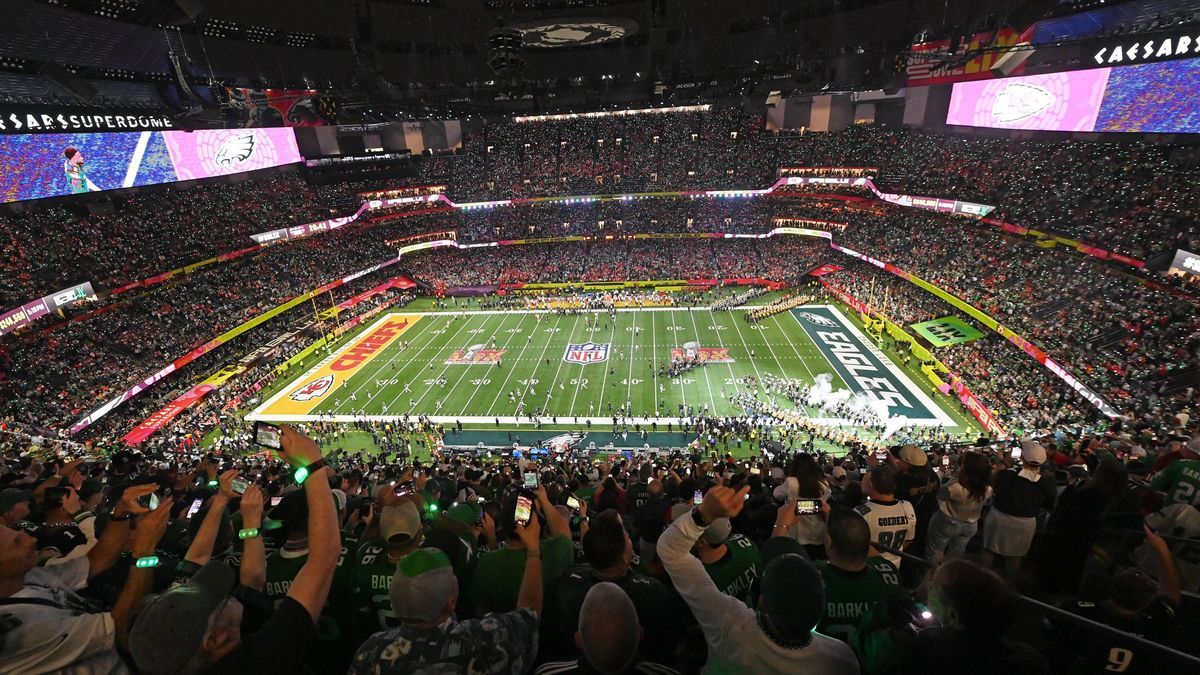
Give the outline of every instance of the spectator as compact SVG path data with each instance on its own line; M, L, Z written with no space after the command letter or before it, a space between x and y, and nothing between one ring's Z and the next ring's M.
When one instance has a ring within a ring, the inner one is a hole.
M471 577L471 599L475 606L475 615L480 616L490 612L509 612L516 608L527 566L526 538L517 536L518 529L515 518L517 495L515 491L504 498L497 527L505 540L505 547L487 552L480 556ZM573 554L569 526L549 501L544 486L539 486L536 495L535 516L545 519L550 534L539 546L539 568L544 575L544 584L552 584L571 565Z
M135 516L139 516L139 526L133 534L131 550L136 559L154 560L155 548L165 529L172 504L168 496L153 513L137 501L155 491L157 485L143 485L126 489L98 543L87 555L53 567L40 567L34 539L27 534L7 527L0 527L0 597L3 601L5 617L5 638L0 644L0 660L9 672L122 672L123 666L118 655L118 636L128 635L135 608L149 587L153 567L134 568L111 612L100 612L75 592L117 563L129 536L129 522Z
M882 557L871 557L871 531L865 520L852 510L844 507L835 507L828 512L825 547L828 559L812 563L821 575L825 590L825 612L816 629L823 634L838 638L849 643L863 617L874 604L901 588L898 568ZM784 520L790 510L786 504L780 510L779 519Z
M610 582L599 582L588 590L580 609L577 629L574 640L582 655L581 659L545 663L536 670L536 675L566 675L576 673L594 673L601 675L677 675L678 671L666 666L638 659L638 647L646 630L639 623L639 617L633 602L624 590Z
M1038 514L1053 507L1056 495L1054 478L1041 474L1040 467L1046 459L1046 451L1041 444L1031 440L1021 441L1021 467L999 472L995 479L993 503L984 525L983 558L985 567L991 567L995 556L1000 556L1004 561L1007 574L1014 577L1029 550L1036 532Z
M959 466L957 475L940 489L937 496L939 509L933 513L929 526L925 557L938 564L946 557L961 557L965 552L968 543L978 530L978 523L984 504L992 496L992 466L990 460L981 453L969 451L959 455Z
M449 558L437 548L419 549L400 562L392 581L390 592L393 611L401 622L400 626L374 634L358 649L349 672L353 675L371 673L380 675L448 670L468 670L485 664L490 673L524 673L531 668L536 659L538 626L543 600L540 529L537 518L532 518L527 526L515 528L515 536L521 539L526 557L516 608L507 612L486 614L483 618L459 622L453 617L459 588Z
M762 673L858 673L859 669L852 652L843 643L815 632L824 610L824 596L819 573L801 555L785 554L765 562L758 614L743 603L721 592L704 571L702 563L690 554L690 548L716 518L735 516L741 511L748 486L737 490L718 486L710 489L699 507L675 520L659 539L658 552L677 590L691 609L702 627L709 650L707 669Z
M896 472L890 465L884 464L873 468L864 475L861 482L863 491L868 500L854 510L865 519L869 527L873 554L880 556L899 569L902 557L896 552L874 548L876 543L898 550L903 550L911 544L916 528L916 515L910 502L896 498Z
M283 426L281 457L292 466L308 473L302 489L307 501L307 530L311 537L305 564L288 586L287 593L266 622L256 631L242 638L243 603L231 595L235 581L232 571L220 561L209 561L186 583L149 599L138 615L130 636L130 651L139 670L150 675L162 675L184 671L194 673L221 673L236 672L281 673L310 672L320 657L315 624L321 616L341 552L334 504L327 479L325 461L315 442L289 426ZM247 531L251 538L261 536L259 532Z

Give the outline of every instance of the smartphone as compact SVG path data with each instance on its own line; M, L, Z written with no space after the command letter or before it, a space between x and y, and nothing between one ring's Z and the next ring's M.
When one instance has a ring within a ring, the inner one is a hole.
M276 450L281 449L281 442L282 432L281 428L275 425L260 421L256 421L254 425L254 437L255 443L261 446Z
M282 496L275 496L270 498L270 506L273 507L278 506L282 499Z
M529 488L536 489L538 486L538 478L536 472L526 472L524 475L524 487Z
M365 497L360 500L359 508L359 512L360 516L365 518L370 511L373 502L371 497Z
M888 452L885 448L880 450L876 450L874 454L876 459L881 461L885 461L888 457Z
M517 496L516 508L514 515L515 524L522 527L528 525L532 516L532 500L527 496L523 494Z
M703 501L703 495L700 490L696 490L693 495L693 505L700 505Z
M950 463L950 458L948 455L944 455L942 459L942 463L943 467L949 467L951 462Z
M762 474L760 469L755 467L750 469L750 474L754 475L758 475Z
M151 511L157 509L160 501L158 495L154 492L139 498L138 499L139 504Z
M187 511L186 518L190 519L197 514L203 504L204 500L203 498L195 498Z
M580 510L580 503L578 499L573 496L568 496L567 500L567 506L572 509L576 511Z
M394 494L397 496L403 496L413 494L415 491L415 486L412 480L401 483L397 483L394 488Z
M1022 450L1019 446L1017 447L1013 447L1011 451L1011 458L1015 460L1021 458L1022 454Z
M243 494L250 485L250 482L247 481L240 478L237 478L232 481L232 488L235 494Z
M813 515L820 512L818 500L808 499L798 499L796 502L795 511L796 515Z

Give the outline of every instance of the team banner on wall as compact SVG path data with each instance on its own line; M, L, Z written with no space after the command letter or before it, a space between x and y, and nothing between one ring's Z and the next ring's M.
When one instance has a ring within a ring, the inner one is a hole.
M957 51L952 54L950 38L911 45L905 66L907 77L906 86L924 86L969 80L988 79L995 77L991 69L997 60L1008 53L993 47L1009 47L1030 42L1034 33L1034 25L1020 33L1008 27L1001 29L998 35L988 32L977 33L968 39L963 39ZM979 55L963 61L955 56L974 53ZM1014 70L1019 74L1025 68L1023 63Z
M973 341L983 336L981 332L955 316L948 316L943 318L910 325L913 329L935 347L941 347Z
M308 127L332 125L337 123L337 108L333 98L313 90L226 88L226 93L233 108L241 111L242 115L238 125L244 127Z

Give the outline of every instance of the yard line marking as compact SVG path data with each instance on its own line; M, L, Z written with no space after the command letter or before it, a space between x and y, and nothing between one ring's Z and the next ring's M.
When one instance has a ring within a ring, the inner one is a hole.
M708 365L700 365L700 370L704 371L707 385L711 408L710 412L715 414L717 407L715 399L713 397L713 389L708 371ZM700 332L696 321L694 312L689 312L696 335L696 341L698 346L702 346Z
M470 404L476 394L485 387L490 387L490 379L486 375L474 379L487 380L489 384L484 384L476 385L472 382L473 389L467 400L462 406L460 413L466 413L470 411ZM523 325L525 318L522 314L519 320L517 326L509 329L508 338L503 347L505 353L507 353L512 340L515 336L524 334ZM489 373L494 370L497 366L493 365L484 366L484 370ZM527 339L521 349L521 353L524 353L531 341ZM463 366L464 371L469 372L473 371L473 366ZM512 330L516 328L523 329L519 331ZM509 373L513 370L510 364ZM494 407L495 401L494 398L492 404ZM488 412L490 415L491 409L490 406ZM500 359L501 363L503 359L501 355Z
M508 373L505 378L495 399L489 407L487 413L488 417L492 415L496 403L500 401L500 396L507 395L507 385L509 380L517 368L514 367L509 369ZM552 339L548 339L544 341L542 351L538 358L538 362L542 359ZM522 355L517 358L518 361L523 359L524 352L528 347L529 341L527 341L526 346L522 348ZM534 334L536 333L541 322L535 322ZM557 327L562 315L560 315L556 318L555 327ZM524 391L522 391L522 401L524 397ZM553 382L548 386L553 387ZM536 363L534 371L536 373Z
M433 390L436 384L433 384L428 386L424 393L415 399L415 405L408 410L408 414L412 414L421 406L425 399ZM436 376L432 378L434 380L441 379L450 367L450 364L445 364L443 359L443 366ZM473 324L473 321L463 321L463 325L454 333L454 339L469 325ZM435 350L435 354L449 346L451 350L456 341L448 341ZM400 392L389 402L388 407L392 407L401 396L403 392ZM491 317L485 317L482 325L486 325ZM447 391L447 396L451 391Z
M716 315L710 307L708 310L717 338L718 342L722 349L726 347L721 336L721 332L719 329L723 324L716 319ZM738 384L739 380L732 367L732 361L727 361L726 365L730 373L730 379L735 393L740 393L741 389L740 385ZM726 313L722 315L732 317L732 313ZM727 400L722 402L728 403Z
M576 387L573 395L569 412L574 416L575 410L575 406L581 386L584 380L583 373L585 366L584 364L579 364L579 373L576 377ZM577 315L575 326L572 329L567 344L575 343L574 334L575 330L581 325L587 326L584 315ZM558 373L561 370L562 364L566 363L564 354L560 361L555 377L557 381ZM589 340L592 334L589 330L587 336Z

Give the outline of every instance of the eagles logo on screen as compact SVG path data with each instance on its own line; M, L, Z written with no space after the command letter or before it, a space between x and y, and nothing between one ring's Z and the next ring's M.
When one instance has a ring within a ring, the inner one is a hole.
M292 393L289 398L295 401L303 402L323 397L330 389L334 381L334 375L330 374L309 382Z
M214 157L214 161L218 166L225 167L244 162L251 157L255 148L255 138L253 134L231 136L222 142Z
M618 18L590 19L573 19L563 21L536 21L517 24L510 27L521 33L523 47L552 48L590 46L618 40L637 31L637 22Z
M798 315L810 323L821 326L828 327L837 327L836 323L830 319L819 315L808 312L799 312Z

